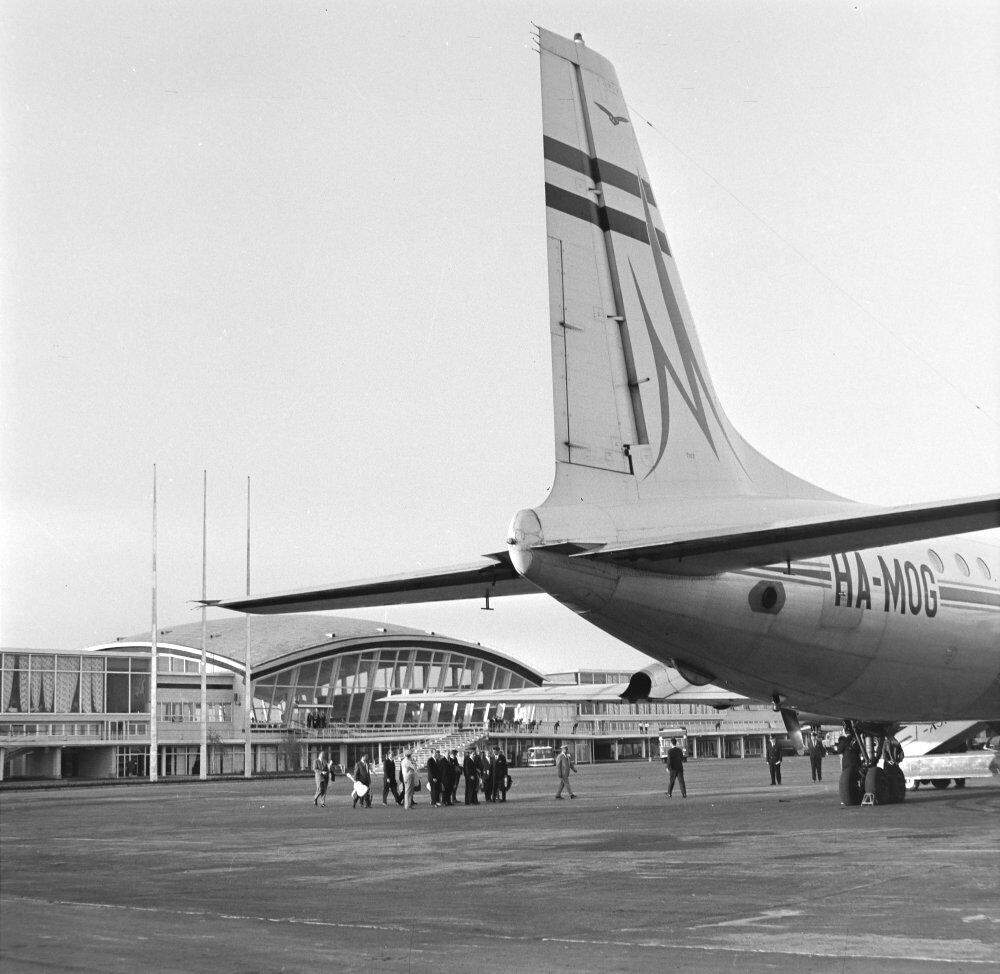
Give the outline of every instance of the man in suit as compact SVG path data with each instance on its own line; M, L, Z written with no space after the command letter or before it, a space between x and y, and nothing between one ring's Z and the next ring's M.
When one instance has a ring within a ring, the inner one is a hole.
M313 765L316 787L314 798L314 805L321 805L325 808L325 801L330 778L330 762L327 755L327 751L323 750L319 754L315 760Z
M772 786L777 785L781 785L781 771L782 755L781 748L772 733L768 739L765 755L769 768Z
M389 751L384 758L383 767L383 805L387 805L387 799L390 792L391 792L397 804L402 804L403 797L398 788L396 776L395 752Z
M676 738L671 738L671 747L667 750L666 761L669 772L669 780L667 796L671 798L675 783L679 783L682 797L687 798L684 774L684 763L686 759L682 748L678 746Z
M559 786L555 798L562 799L562 793L564 787L569 793L571 799L576 797L572 790L569 782L569 778L571 771L575 773L577 770L569 752L569 745L563 745L562 749L559 754L556 761L556 768L559 781Z
M439 759L439 769L441 776L441 803L445 806L452 806L453 780L453 768L447 753L443 753Z
M508 765L506 757L500 750L498 745L493 746L493 771L492 800L505 802L508 788Z
M490 754L485 745L483 751L478 753L477 760L479 770L479 774L482 782L484 800L488 802L492 802L492 767Z
M451 767L451 803L457 806L457 793L462 774L462 766L458 758L458 753L457 749L452 749L448 760Z
M465 792L464 805L470 805L478 804L479 764L477 757L477 748L474 746L465 753L463 769L465 778Z
M819 738L817 733L814 731L811 736L809 753L812 776L812 781L822 781L822 762L823 758L826 754L826 748Z
M364 807L370 808L372 804L371 789L371 775L369 763L369 758L367 754L363 754L355 765L353 777L356 785L363 785L366 789L364 796L359 795L355 789L352 806L356 808L359 800Z
M444 764L440 750L436 749L428 759L426 769L430 787L431 803L433 807L440 807L442 803L442 793L444 769Z

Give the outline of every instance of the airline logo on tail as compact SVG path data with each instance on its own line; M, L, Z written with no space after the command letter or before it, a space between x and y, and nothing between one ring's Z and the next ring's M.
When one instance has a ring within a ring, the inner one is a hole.
M671 361L658 335L646 300L643 294L631 258L629 267L643 315L656 369L659 395L661 425L660 448L647 477L656 469L666 450L669 438L670 415L668 377L672 380L717 458L719 454L709 423L708 412L712 414L724 438L743 469L743 465L726 432L725 427L696 356L684 323L683 316L674 293L660 247L650 246L650 250L660 285L661 293L686 378L686 385ZM649 202L639 180L644 214L650 240L656 239Z
M658 387L658 409L661 426L659 450L643 480L654 472L664 456L669 442L670 424L670 382L676 387L716 458L720 460L719 449L710 424L710 414L741 468L746 471L731 441L694 349L664 261L664 253L672 257L665 235L654 224L651 209L655 204L651 188L639 172L631 173L593 157L580 158L583 153L547 139L546 157L581 172L587 173L597 182L607 182L642 202L643 220L591 203L587 207L571 206L549 194L547 204L597 224L606 232L615 231L649 246L663 302L663 306L673 334L683 376L670 357L656 329L657 309L651 311L630 256L628 266L644 319ZM598 101L593 103L614 127L630 120L614 113Z
M616 126L622 123L629 124L629 120L627 117L614 115L609 109L597 102L594 102L595 106L607 115L612 125Z

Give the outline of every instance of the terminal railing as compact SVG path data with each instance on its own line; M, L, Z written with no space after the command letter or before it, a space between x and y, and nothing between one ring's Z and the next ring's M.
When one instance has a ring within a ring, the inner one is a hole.
M16 744L20 746L30 743L41 743L47 745L78 742L82 740L93 741L120 741L149 740L149 720L106 719L99 720L1 722L0 727L0 743Z

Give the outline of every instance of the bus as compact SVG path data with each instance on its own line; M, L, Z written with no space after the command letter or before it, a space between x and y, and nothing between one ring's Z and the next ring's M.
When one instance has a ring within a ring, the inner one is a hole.
M659 751L661 760L667 761L667 752L671 746L671 740L676 739L684 754L685 758L688 756L688 744L686 727L680 726L674 727L660 727L658 732L659 736Z
M528 748L527 757L527 767L539 767L554 766L556 762L554 750L551 746L533 746Z

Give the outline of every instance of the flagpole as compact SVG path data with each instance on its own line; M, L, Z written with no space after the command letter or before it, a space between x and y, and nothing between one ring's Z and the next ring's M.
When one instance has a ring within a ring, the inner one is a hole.
M252 742L251 738L252 724L252 689L250 656L251 642L251 634L250 613L245 613L245 658L244 705L245 746L244 755L244 776L249 779L252 775ZM250 476L247 480L247 531L246 554L246 593L249 598L250 591Z
M151 782L158 781L158 703L157 686L158 664L157 639L157 498L156 463L153 468L152 556L152 613L150 659L151 676L150 681L150 731L149 776Z
M199 761L200 780L206 780L208 771L208 742L207 669L207 501L207 469L203 473L203 548L202 571L202 603L201 616L202 626L200 684L200 696L201 718Z

